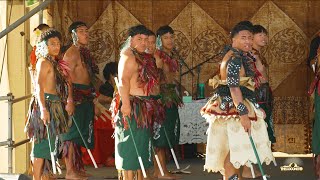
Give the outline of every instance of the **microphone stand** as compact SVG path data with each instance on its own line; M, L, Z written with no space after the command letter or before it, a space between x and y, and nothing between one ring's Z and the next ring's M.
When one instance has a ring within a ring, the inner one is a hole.
M180 84L181 82L181 77L189 73L190 72L194 75L192 72L194 69L197 69L197 73L198 75L197 80L196 95L196 100L198 97L197 98L198 94L198 89L200 78L200 76L201 66L206 63L210 61L211 60L216 58L222 54L224 53L222 52L220 52L216 54L202 62L191 68L192 69L188 68L188 70L186 72L182 73L181 72L181 67L180 70ZM182 66L181 64L180 67Z
M198 99L199 93L198 95L199 91L199 86L200 78L201 66L197 66L197 80L196 95L196 99Z
M181 98L182 96L182 75L183 77L182 72L182 66L184 65L188 70L188 72L191 72L192 76L196 76L194 74L186 63L175 49L173 49L176 54L178 55L179 61L179 90Z
M216 58L222 54L222 52L220 52L216 54L202 62L193 67L185 72L181 74L183 76L187 74L191 71L197 68L199 67L197 66L201 66L207 62L209 62L211 60Z

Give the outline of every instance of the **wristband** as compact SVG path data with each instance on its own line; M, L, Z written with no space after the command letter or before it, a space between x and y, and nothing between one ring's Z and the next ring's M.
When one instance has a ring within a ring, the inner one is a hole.
M72 103L75 102L71 99L67 99L67 103Z
M236 108L236 109L238 112L240 116L248 114L248 110L246 106L241 102L240 102Z

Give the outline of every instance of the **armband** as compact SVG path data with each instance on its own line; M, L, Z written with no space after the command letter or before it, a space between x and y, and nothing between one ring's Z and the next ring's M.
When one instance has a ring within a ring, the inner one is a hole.
M248 114L248 110L246 106L242 103L239 103L237 107L236 108L236 109L239 113L240 116Z

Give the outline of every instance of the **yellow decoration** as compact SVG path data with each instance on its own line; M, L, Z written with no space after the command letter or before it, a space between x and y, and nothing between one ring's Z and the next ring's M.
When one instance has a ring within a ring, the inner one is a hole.
M41 34L41 31L38 29L37 28L34 32L38 38Z

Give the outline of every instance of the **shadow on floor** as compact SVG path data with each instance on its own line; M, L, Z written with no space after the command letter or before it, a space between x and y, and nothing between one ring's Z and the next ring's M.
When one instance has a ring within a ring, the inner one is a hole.
M298 158L300 157L290 157L286 158L281 157L276 158L278 166L276 168L273 164L267 165L269 166L264 165L264 170L266 174L270 175L270 180L311 180L315 179L313 169L313 165L312 158L308 157ZM186 171L191 171L191 174L181 174L183 180L218 180L223 178L219 173L208 173L203 171L204 159L200 158L193 158L191 159L186 159L180 162L180 165L182 169L190 165L190 168ZM90 180L109 179L117 179L117 170L113 167L103 167L96 169L90 166L86 166L86 172L94 176L89 178ZM175 166L172 161L168 166L169 170L174 170ZM59 178L63 179L63 175Z

